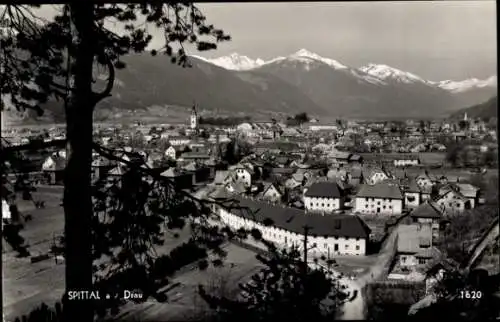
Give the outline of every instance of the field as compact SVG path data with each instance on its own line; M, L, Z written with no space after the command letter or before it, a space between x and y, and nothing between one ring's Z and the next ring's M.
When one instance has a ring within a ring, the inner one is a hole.
M3 310L6 322L14 318L20 313L28 313L35 305L39 305L43 301L50 303L60 300L64 290L64 265L56 265L54 259L50 259L31 264L29 258L18 258L9 245L2 239L3 245L3 251L2 256L4 292L3 303ZM51 246L53 234L62 232L64 223L62 210L60 206L60 192L54 191L34 194L34 200L43 199L47 206L43 209L36 209L31 202L19 201L19 209L23 215L30 215L34 218L25 224L25 228L20 233L29 245L31 255L37 255L48 252Z
M54 257L31 264L30 258L17 258L11 247L4 242L2 258L4 291L3 304L4 321L12 321L20 315L29 313L34 307L44 302L50 305L61 299L65 288L64 277L65 266L63 262L56 263ZM254 253L231 244L224 247L229 252L224 269L209 269L201 273L198 269L181 273L171 283L179 282L180 286L173 291L171 303L163 304L148 302L140 305L132 304L125 307L123 319L140 316L150 320L164 319L169 317L174 318L188 312L193 313L195 308L200 307L201 298L197 297L196 290L199 283L212 284L212 288L224 278L226 284L230 284L234 287L242 279L250 275L258 269ZM34 195L34 200L43 200L47 203L45 209L35 209L31 202L19 201L20 212L24 215L29 214L34 218L25 224L25 228L20 233L30 246L29 250L32 255L46 254L51 247L53 235L62 233L64 227L60 188L47 187L39 189ZM191 232L187 229L180 232L178 239L166 234L166 244L156 249L159 254L164 253L186 241Z
M167 293L169 299L168 303L159 303L153 300L139 304L131 303L126 305L116 320L125 321L163 321L168 320L177 321L195 317L203 316L208 309L207 305L201 297L197 294L198 285L202 285L206 287L207 291L215 295L231 297L238 291L238 284L248 280L252 274L256 273L259 269L259 263L255 257L256 253L229 243L224 249L229 253L224 262L224 268L215 268L211 267L205 271L194 269L175 278L173 282L181 284Z

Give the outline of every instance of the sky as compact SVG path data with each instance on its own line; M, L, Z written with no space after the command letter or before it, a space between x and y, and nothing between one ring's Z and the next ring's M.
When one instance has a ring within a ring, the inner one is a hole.
M492 0L470 1L350 2L215 3L204 3L197 5L215 27L224 29L233 38L230 42L220 44L217 50L203 53L189 52L209 58L224 56L235 52L253 58L269 59L279 56L287 56L303 48L351 67L360 67L369 63L385 64L420 76L429 80L461 80L474 77L482 79L497 74L496 2ZM163 38L159 30L151 30L154 36L151 47L162 47Z
M270 59L279 56L287 56L300 49L305 48L322 56L334 59L350 67L359 67L369 63L380 63L411 72L431 80L459 80L473 77L486 78L497 73L496 34L496 16L495 1L481 0L477 1L399 2L365 2L249 3L199 4L210 23L228 32L232 37L232 41L220 45L216 51L200 54L210 58L227 55L234 52L254 58Z

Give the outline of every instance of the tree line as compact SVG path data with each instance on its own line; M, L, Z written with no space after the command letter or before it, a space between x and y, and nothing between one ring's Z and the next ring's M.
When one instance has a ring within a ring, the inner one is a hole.
M199 124L219 126L236 126L242 123L251 121L251 117L249 116L235 117L211 117L205 116L207 117L199 117Z

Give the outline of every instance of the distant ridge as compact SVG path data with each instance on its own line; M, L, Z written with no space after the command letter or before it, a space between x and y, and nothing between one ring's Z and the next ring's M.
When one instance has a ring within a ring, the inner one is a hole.
M464 108L482 103L496 95L496 75L484 80L473 79L459 82L448 81L436 82L427 80L415 74L382 64L369 64L360 68L350 67L337 60L323 57L306 49L300 49L290 55L277 57L269 60L255 59L234 53L228 56L211 59L198 56L189 56L191 68L183 68L173 64L164 55L153 57L148 53L134 54L124 57L128 68L117 71L112 97L100 102L96 110L96 118L102 121L109 119L133 119L151 117L172 120L184 111L175 111L171 106L190 106L196 101L200 112L221 115L246 115L267 117L288 116L303 112L317 118L384 119L400 119L445 118ZM45 105L45 120L64 121L64 110L61 103L52 101ZM34 117L29 113L24 114L30 120Z
M479 118L486 121L493 117L497 118L498 111L497 98L496 96L483 103L466 108L460 110L452 114L450 118L457 119L463 118L464 114L467 113L468 118Z

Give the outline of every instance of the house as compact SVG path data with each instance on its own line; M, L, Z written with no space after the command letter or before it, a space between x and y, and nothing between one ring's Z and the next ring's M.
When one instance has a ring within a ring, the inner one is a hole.
M348 163L351 156L351 153L342 151L334 150L336 151L332 151L328 154L328 158L338 164L344 165Z
M108 175L111 179L114 178L121 177L126 173L126 169L125 166L120 163L108 171Z
M229 168L229 169L234 175L235 182L236 181L241 183L248 188L252 185L252 179L254 179L256 174L254 170L249 166L247 165L239 164Z
M431 200L433 190L433 186L422 186L424 187L420 187L421 202L425 202L426 201Z
M429 260L433 258L432 249L432 231L430 225L426 225L414 224L408 225L400 224L397 229L397 250L396 252L397 264L402 267L415 267L419 265L425 265Z
M364 182L365 184L374 185L383 181L389 178L389 175L384 169L380 168L366 168L368 169L364 169L362 176L363 176Z
M272 202L279 202L283 196L283 193L279 190L281 190L275 183L267 182L265 182L263 186L262 190L258 197L265 200Z
M316 182L306 189L304 195L304 203L306 211L311 212L323 212L330 213L336 210L342 209L344 202L344 198L343 194L341 190L336 182Z
M363 157L357 154L351 154L349 157L348 162L349 164L353 164L360 165L363 163Z
M380 183L373 185L361 185L359 190L355 198L355 212L365 214L376 214L399 215L402 213L403 203L403 197L401 191L398 186L386 183Z
M410 217L414 223L421 224L427 224L431 226L432 232L433 239L437 239L439 236L440 223L443 216L443 208L437 204L433 202L425 202L419 206L410 213Z
M187 145L191 142L191 138L190 137L182 136L172 136L168 138L169 143L173 146L180 146Z
M396 158L393 161L394 166L399 167L401 167L416 166L420 164L420 160L418 156L417 155L409 154L398 154Z
M62 184L64 177L64 172L66 165L66 158L62 157L59 153L54 153L54 154L46 158L42 165L42 171L49 179L49 184Z
M177 158L180 153L180 150L177 146L177 148L172 145L165 150L165 157L168 159L173 160L177 160Z
M420 188L427 187L431 187L435 184L427 171L425 171L419 175L415 178L417 184Z
M91 165L93 170L92 174L93 178L100 178L107 174L114 166L113 165L109 160L100 156L99 156L93 160Z
M338 168L333 168L329 170L328 169L327 175L326 175L328 179L333 181L339 179L337 180L346 181L348 180L348 174L346 170L340 167L336 167Z
M248 191L249 187L245 186L242 182L229 181L231 182L227 182L224 186L227 192L231 193L232 194L244 194Z
M194 173L190 172L185 172L173 167L172 167L159 174L162 176L171 179L174 183L177 189L187 189L192 187L195 183L195 177Z
M471 207L472 208L474 208L478 202L480 189L479 188L467 183L455 183L455 187L456 185L461 194L470 201Z
M126 147L122 152L120 156L123 161L119 161L121 165L126 166L129 164L140 165L138 166L145 164L146 159L145 161L144 156L139 153L135 152L132 152L131 148Z
M204 165L203 166L199 165L194 162L193 162L183 167L185 172L192 173L194 177L194 183L197 184L206 184L210 182L214 179L214 174L213 167L209 167Z
M472 209L471 201L460 193L460 191L455 187L450 185L445 189L441 190L435 201L440 207L443 207L445 212L461 212L468 209Z
M408 134L407 135L408 139L411 140L415 141L419 141L419 142L423 140L423 136L424 137L422 133L415 131Z
M370 228L357 216L347 215L325 216L313 213L305 214L303 210L271 204L238 196L233 196L238 203L238 207L233 209L217 207L218 212L223 223L236 230L241 228L260 230L263 238L274 243L281 248L297 247L300 251L304 252L304 227L308 225L308 255L312 259L324 256L328 258L335 255L356 255L361 256L365 255L370 232ZM213 198L227 198L223 193ZM272 224L264 224L270 220Z
M233 178L231 173L229 172L231 171L223 170L217 170L215 174L214 182L213 183L218 186L223 185L232 181L233 181Z
M275 163L280 167L286 167L290 164L290 160L287 156L283 155L279 156L277 156L274 160Z
M206 153L192 152L183 152L178 159L178 161L185 161L192 162L190 161L200 162L204 162L210 159L210 155Z
M182 167L183 170L188 171L195 172L198 168L197 164L195 163L197 162L191 162L187 164Z
M421 195L421 189L418 185L415 179L409 179L404 187L403 192L404 190L404 207L408 209L413 209L419 206L422 200Z
M305 179L303 175L299 173L296 173L286 180L284 184L286 188L290 189L294 189L300 187L305 181Z
M425 144L424 143L420 143L418 144L417 144L410 149L410 152L415 153L426 152L427 148Z

